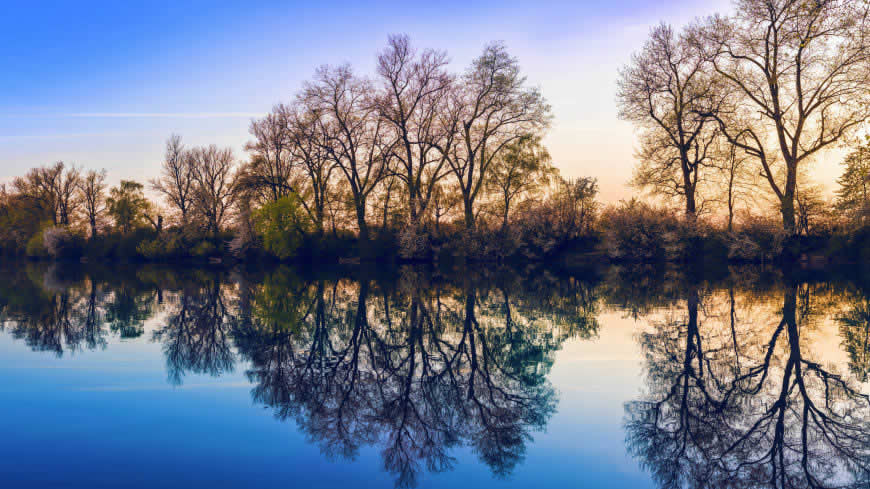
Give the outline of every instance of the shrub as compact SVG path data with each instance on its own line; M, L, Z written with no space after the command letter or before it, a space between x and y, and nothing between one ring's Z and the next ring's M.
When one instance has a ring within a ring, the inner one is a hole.
M26 252L28 256L42 258L50 257L56 259L67 259L80 257L83 251L84 245L83 238L63 227L51 226L43 229L28 240L26 247Z
M428 234L425 229L418 225L408 225L401 230L398 239L399 255L405 259L418 259L428 257L431 253L430 239Z
M742 218L742 223L738 230L730 234L727 239L728 257L732 259L751 261L771 261L782 253L787 237L779 221L769 218L749 215Z
M628 260L662 260L683 258L686 244L685 239L693 239L696 232L695 226L687 226L673 211L653 207L636 199L632 199L607 208L602 215L602 244L606 253L613 258Z
M74 237L70 231L61 227L52 227L43 231L43 243L46 253L53 258L58 258L71 257L82 251L75 241Z
M177 258L183 255L184 245L182 238L176 234L172 234L168 235L164 234L163 236L142 241L137 247L137 252L144 258L148 260L156 260Z

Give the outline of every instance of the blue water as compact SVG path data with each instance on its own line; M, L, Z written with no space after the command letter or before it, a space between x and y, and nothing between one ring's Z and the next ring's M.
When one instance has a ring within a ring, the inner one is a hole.
M543 393L553 410L532 408L497 437L477 424L452 442L431 442L446 455L434 466L423 456L411 456L403 471L390 468L386 448L398 429L383 430L393 419L373 419L371 413L401 413L381 407L359 407L352 443L329 446L329 439L337 429L311 429L316 417L299 399L305 394L289 386L291 397L278 403L296 409L282 420L275 407L256 395L257 379L249 375L257 366L241 345L239 325L226 325L223 361L214 361L214 348L193 349L174 365L165 330L179 310L179 297L185 293L196 299L216 281L223 283L224 315L243 308L242 289L272 283L277 289L259 292L282 301L304 294L267 274L240 281L234 276L209 277L206 283L182 279L160 291L161 303L134 270L129 276L139 297L138 334L124 335L107 327L95 346L66 330L60 342L22 333L21 320L30 313L31 329L40 323L39 305L62 296L85 305L94 284L99 291L99 310L109 310L125 284L116 277L109 282L81 271L71 280L43 278L58 271L39 269L10 272L16 286L1 291L0 376L0 474L3 487L266 488L291 487L500 487L660 487L651 475L649 461L627 447L627 404L656 396L659 370L651 371L650 346L644 346L642 334L657 331L659 319L683 314L686 301L655 298L642 307L624 302L606 276L597 278L588 290L598 290L591 313L598 325L590 331L554 334L577 324L559 324L558 303L574 296L571 288L555 287L531 308L530 290L520 289L511 303L514 327L535 338L551 335L560 337L544 355L534 354L519 357L533 387L511 383L495 368L489 382L511 395L527 387L536 395ZM398 319L391 329L380 323L378 301L392 294L400 305L408 289L386 285L368 297L370 324L379 323L380 339L389 338L396 358L404 358L407 315L393 309ZM811 334L826 338L812 354L838 365L845 376L857 375L835 327L828 325L839 314L831 307ZM357 281L332 277L327 285L338 285L347 292L334 308L328 328L338 328L336 345L345 340L355 318ZM759 302L775 313L780 307L775 288L770 298L743 291L739 308L746 331L777 327L776 319L761 319ZM480 329L501 331L503 287L488 291L483 285L476 290ZM353 393L368 403L400 388L374 356L355 369L360 379L374 372L384 381L369 381L387 394ZM717 301L726 297L724 289L708 283L701 309L708 321L704 334L718 339L722 324L712 325ZM421 414L423 419L449 419L448 424L462 426L463 412ZM498 449L486 456L474 444L491 435ZM414 407L454 406L421 401L422 390L410 390ZM426 444L418 430L408 435L407 443L417 449ZM426 286L462 298L462 292L449 285ZM444 331L434 335L446 345L461 341ZM292 334L302 338L296 352L309 353L304 332ZM277 345L256 343L256 348L271 352ZM462 378L470 367L464 364L453 373ZM830 480L842 480L842 469L836 469ZM687 453L674 452L674 457L692 458ZM495 413L493 421L513 415ZM698 460L678 460L698 467ZM246 316L263 317L256 309ZM463 398L469 386L461 384Z

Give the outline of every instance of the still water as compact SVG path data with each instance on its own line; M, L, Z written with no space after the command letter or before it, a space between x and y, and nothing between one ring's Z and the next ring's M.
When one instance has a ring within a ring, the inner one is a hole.
M402 487L867 487L870 476L870 289L867 282L829 273L802 274L752 268L707 271L635 266L569 272L554 268L437 271L408 267L391 270L222 270L189 268L72 266L29 263L3 266L0 293L0 482L3 487L279 488Z

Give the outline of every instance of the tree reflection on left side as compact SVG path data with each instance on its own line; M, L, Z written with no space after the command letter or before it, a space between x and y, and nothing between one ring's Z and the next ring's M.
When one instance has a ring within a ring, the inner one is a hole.
M47 268L36 265L14 271L7 287L0 289L0 325L33 348L61 354L86 349L106 348L110 337L129 339L143 335L162 346L169 384L182 385L187 374L222 375L244 364L254 402L270 407L279 421L291 420L329 458L354 459L363 446L378 447L384 470L392 474L398 487L414 487L422 473L451 470L457 463L453 451L466 446L498 477L508 477L522 461L533 433L544 429L557 404L555 392L547 378L555 353L568 338L594 336L597 332L595 292L582 282L543 281L537 284L512 276L483 280L469 275L458 281L434 283L430 274L404 267L396 280L388 281L360 277L300 276L284 268L261 274L142 268L128 274L115 271ZM156 325L146 332L145 322L156 318Z

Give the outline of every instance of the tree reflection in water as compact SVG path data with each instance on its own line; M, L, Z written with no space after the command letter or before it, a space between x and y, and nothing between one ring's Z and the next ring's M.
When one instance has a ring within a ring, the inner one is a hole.
M153 339L161 343L165 355L169 382L174 385L180 385L186 372L216 376L233 370L235 355L232 348L228 303L228 290L221 283L218 276L183 285L167 306L168 314L164 324L153 332Z
M648 391L643 399L626 404L626 437L629 450L648 469L661 487L867 487L870 471L870 404L855 381L816 360L809 334L815 326L817 286L786 283L770 291L771 297L748 296L736 297L734 289L709 291L697 284L686 284L682 315L673 310L659 319L650 319L648 332L641 334L640 341L646 357ZM819 307L828 307L822 296Z
M691 274L652 267L614 268L580 278L538 270L446 273L410 267L379 276L357 270L303 274L284 267L267 272L160 268L106 269L31 264L7 270L0 286L0 327L33 349L58 355L108 347L115 340L142 336L162 346L169 382L177 386L190 374L219 376L240 367L250 381L253 402L270 408L277 419L294 423L328 458L353 459L367 446L379 450L383 466L401 487L414 486L424 472L448 471L457 464L456 451L466 446L499 477L508 477L522 462L534 433L545 428L558 402L548 377L556 353L568 339L596 339L602 309L617 310L639 322L637 338L644 356L646 389L641 398L625 404L626 445L661 487L866 487L870 481L870 406L864 393L870 362L870 316L866 288L846 280L809 281L746 270ZM816 339L838 333L842 360L832 362Z
M59 277L57 266L43 270L18 268L5 274L5 279L0 286L0 325L4 325L13 337L23 340L36 351L50 351L61 357L65 351L104 348L110 330L106 322L105 291L93 280L78 280L68 283Z
M571 337L591 338L597 334L597 299L590 283L538 273L532 281L514 274L462 275L459 281L434 280L432 273L405 267L392 279L316 275L303 277L284 267L265 274L139 268L129 273L88 268L63 277L54 269L35 265L15 271L14 279L0 290L0 324L35 349L58 353L106 347L108 339L142 336L148 318L155 319L148 337L162 346L170 384L180 385L188 374L220 375L233 370L237 362L244 362L254 402L270 407L279 420L292 420L329 457L352 460L363 446L378 447L385 470L395 475L397 487L415 486L422 471L441 472L455 466L454 450L467 446L499 477L506 477L522 462L533 433L544 429L556 406L555 392L547 378L556 351Z
M423 277L407 268L392 290L366 280L321 282L300 289L300 284L266 281L254 293L239 335L239 351L252 363L248 376L256 385L253 399L272 407L280 419L293 418L327 456L353 458L362 445L380 445L385 470L395 474L398 487L413 486L423 468L434 473L451 469L455 462L449 451L460 446L470 446L497 476L507 476L523 458L531 433L544 428L556 405L554 390L546 379L556 349L578 330L596 329L590 303L574 304L578 314L572 328L560 328L549 315L554 309L535 310L535 317L525 313L526 306L514 307L508 289L483 289L471 278L450 286L428 284ZM275 301L274 285L279 291L294 290L293 301Z

